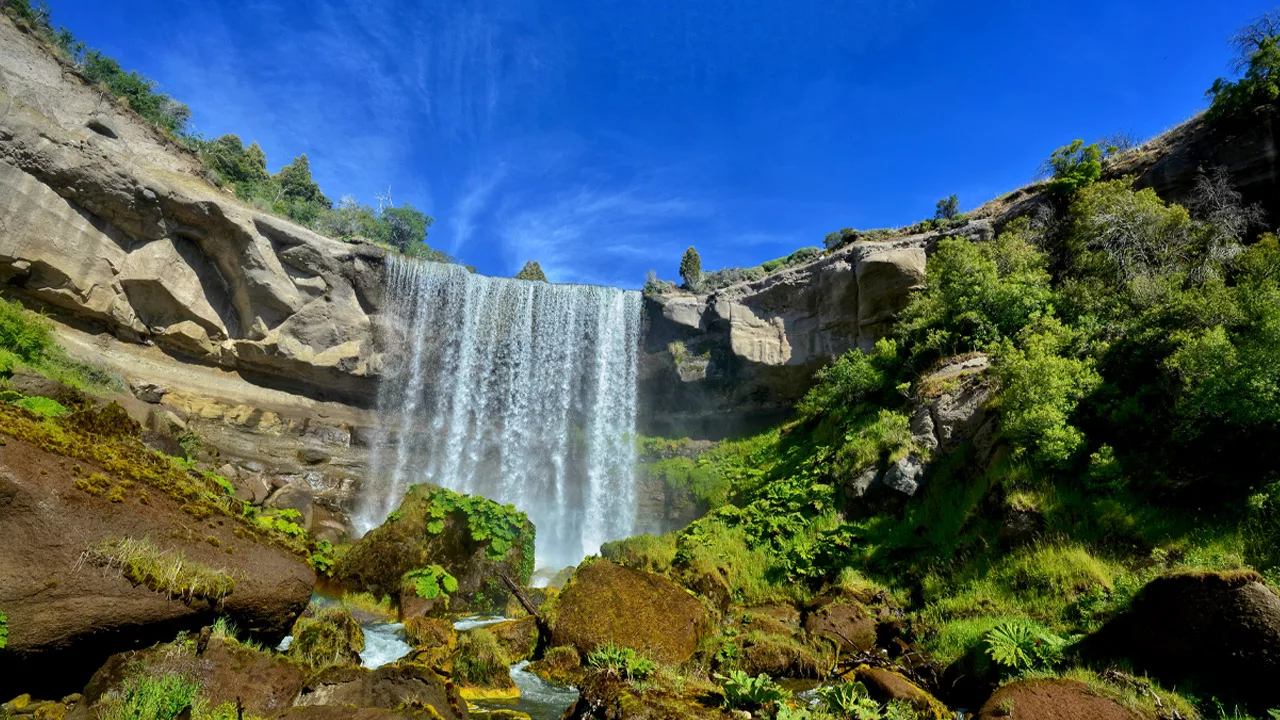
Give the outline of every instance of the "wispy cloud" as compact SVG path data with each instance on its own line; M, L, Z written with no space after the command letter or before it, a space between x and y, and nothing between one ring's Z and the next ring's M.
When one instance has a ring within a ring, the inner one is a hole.
M500 162L483 172L472 172L459 198L450 212L452 236L450 253L457 255L470 239L480 219L478 216L485 210L495 190L507 174L507 164Z
M529 259L538 260L552 281L638 287L644 280L629 273L639 259L675 255L687 240L686 227L706 221L708 208L686 198L655 193L652 188L632 186L619 189L578 187L538 202L502 208L499 235L505 261L512 269Z

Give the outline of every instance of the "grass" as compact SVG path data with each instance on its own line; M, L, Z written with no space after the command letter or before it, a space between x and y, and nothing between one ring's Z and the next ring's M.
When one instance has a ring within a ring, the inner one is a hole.
M344 593L340 601L341 605L349 611L354 611L387 619L394 622L398 615L394 602L390 596L384 596L380 599L368 592L361 592L357 593Z
M508 659L494 636L487 629L479 628L460 634L453 663L453 673L455 678L465 685L484 687L490 687L503 678L509 678Z
M174 673L152 674L142 667L125 679L119 688L107 692L98 703L96 709L98 720L177 720L182 717L196 720L258 720L248 715L241 716L233 703L225 703L215 706L211 705L201 691L200 683L189 676Z
M100 367L71 359L55 341L52 324L42 316L27 310L19 302L0 299L0 375L8 375L16 366L23 366L78 390L92 394L127 393L127 386L121 378Z
M600 553L602 557L633 568L659 573L665 573L670 569L676 554L676 533L668 533L660 536L645 534L605 543L601 546Z
M154 591L188 602L203 600L216 604L234 591L235 581L228 573L186 558L180 550L162 550L148 538L110 538L92 544L82 556L82 562L118 570L131 582L144 585Z

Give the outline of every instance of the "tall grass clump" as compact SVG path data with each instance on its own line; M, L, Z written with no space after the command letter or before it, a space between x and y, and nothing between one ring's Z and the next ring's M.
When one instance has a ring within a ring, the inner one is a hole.
M146 586L152 590L184 601L205 600L215 604L234 591L235 581L228 573L187 558L178 550L161 550L150 538L109 538L94 543L82 554L82 562L117 570L132 582Z

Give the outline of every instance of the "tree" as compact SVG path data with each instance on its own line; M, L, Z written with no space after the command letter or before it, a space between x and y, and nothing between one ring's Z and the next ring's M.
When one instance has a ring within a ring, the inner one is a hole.
M1247 118L1258 112L1273 110L1280 101L1280 15L1269 14L1238 32L1233 42L1239 54L1234 67L1244 72L1236 82L1219 77L1206 93L1213 99L1206 116L1211 122L1231 118Z
M267 170L265 153L256 142L245 147L239 137L233 134L226 134L206 143L200 148L200 155L203 162L214 171L222 182L230 184L265 182L270 178Z
M680 275L684 282L685 288L689 290L696 290L700 284L702 279L702 275L700 257L694 247L690 246L685 252L680 263Z
M433 223L433 219L415 208L409 202L400 206L384 208L379 215L374 238L404 253L414 246L424 243L427 236L427 228Z
M524 266L514 277L517 279L535 281L548 282L547 278L540 265L537 261L529 260Z
M1071 196L1079 189L1097 181L1101 176L1102 167L1101 163L1102 151L1097 143L1085 145L1081 139L1076 139L1071 143L1054 151L1045 163L1045 169L1053 175L1048 187L1050 192L1063 196Z
M272 178L280 184L280 196L283 200L309 204L319 205L327 209L332 207L332 203L323 193L313 179L306 153L299 155L292 163L285 166Z
M860 235L858 231L852 228L842 228L841 230L827 234L824 239L824 245L827 249L832 250L845 245L858 239Z
M953 220L959 213L959 206L958 197L955 193L946 198L938 201L936 207L935 218L942 220Z

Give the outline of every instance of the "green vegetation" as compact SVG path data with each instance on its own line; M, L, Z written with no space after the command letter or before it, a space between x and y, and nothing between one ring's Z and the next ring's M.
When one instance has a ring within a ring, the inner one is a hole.
M496 638L486 628L480 628L459 634L457 646L453 661L453 677L463 685L490 687L504 678L509 678L509 661Z
M936 205L935 215L935 219L949 221L953 220L960 214L959 209L959 201L957 195L953 194L948 197L938 201Z
M1250 122L1265 114L1273 113L1280 102L1280 15L1273 11L1262 16L1235 34L1233 44L1237 52L1235 69L1241 72L1241 77L1234 81L1219 77L1207 92L1212 101L1207 117L1212 122L1227 120Z
M518 273L514 277L518 279L534 281L549 282L538 261L528 261Z
M320 668L337 665L357 665L361 662L359 654L365 647L364 633L345 607L318 607L313 603L308 612L296 621L291 632L293 639L287 651L288 656L314 668Z
M487 557L494 561L501 561L517 542L522 542L522 554L521 581L527 583L532 574L534 558L534 531L525 514L519 511L512 505L501 505L480 496L463 495L441 488L430 488L421 500L430 519L427 525L427 531L436 535L444 531L446 519L453 513L458 513L465 517L472 541L484 543Z
M699 289L702 279L701 260L696 250L691 246L685 252L681 259L679 272L684 284L685 289L691 290L695 290Z
M109 691L97 704L98 717L102 720L177 720L184 717L193 720L243 720L234 703L225 703L215 706L211 705L202 692L198 681L186 675L173 673L154 674L145 668L138 668L124 680L120 689Z
M1052 173L1048 188L1050 192L1062 196L1069 196L1078 190L1098 180L1102 172L1102 149L1097 143L1087 145L1079 138L1068 145L1058 148L1046 162L1046 168Z
M431 565L424 568L415 569L405 573L402 580L405 588L412 588L414 592L419 598L428 599L440 598L447 600L450 593L456 592L458 587L458 581L443 568L438 565Z
M1090 165L1102 156L1080 145L1055 153L1062 210L1053 221L1017 220L986 244L943 238L928 262L926 286L900 315L896 333L869 352L851 351L821 371L790 422L767 432L689 453L689 443L648 437L640 442L644 472L709 489L720 500L706 516L669 536L631 538L605 550L618 561L664 573L701 593L720 582L731 601L745 605L801 601L847 583L859 597L878 596L875 586L908 607L915 639L940 666L961 662L969 675L992 678L1064 672L1074 662L1073 643L1122 612L1145 583L1170 570L1255 568L1273 581L1280 577L1280 487L1255 449L1280 444L1280 246L1220 172L1200 176L1184 208L1122 181L1099 181ZM980 353L991 360L981 378L994 390L987 409L997 431L985 451L966 443L948 454L915 446L908 421L916 404L954 389L959 380L924 379L941 362ZM930 465L916 496L886 511L850 493L852 479L885 471L908 456ZM1001 532L1012 516L1033 518L1030 534L1011 546ZM724 641L707 652L741 652L741 643Z
M4 649L7 645L9 632L7 615L2 611L0 611L0 649Z
M23 308L18 302L0 299L0 377L8 377L18 367L24 367L83 392L95 394L127 391L123 380L100 368L72 360L55 341L51 323L39 315ZM27 408L42 413L56 410L53 406L33 400L39 406Z
M93 543L82 556L84 562L120 571L123 576L134 583L144 585L152 590L189 603L199 599L216 604L234 591L235 580L226 572L186 558L180 550L162 550L149 538L110 538Z
M658 668L654 662L638 654L631 648L619 647L609 643L588 654L587 659L587 665L601 669L615 676L634 682L644 682L654 675Z
M16 406L21 407L43 417L49 418L58 417L68 414L71 411L55 400L38 396L36 397L22 397L11 402Z
M742 671L730 671L726 676L718 676L725 707L750 711L762 709L773 711L790 697L790 693L778 685L767 675L761 674L753 678Z

